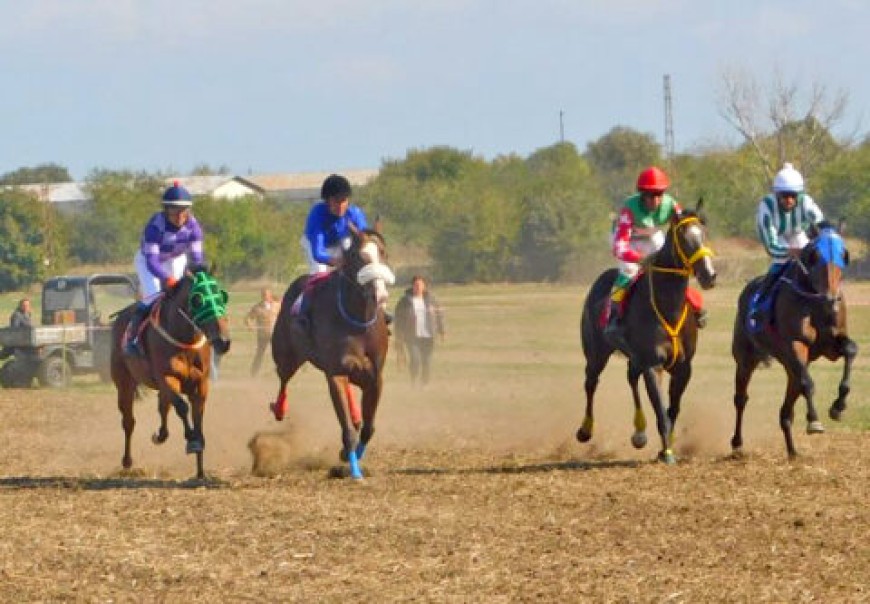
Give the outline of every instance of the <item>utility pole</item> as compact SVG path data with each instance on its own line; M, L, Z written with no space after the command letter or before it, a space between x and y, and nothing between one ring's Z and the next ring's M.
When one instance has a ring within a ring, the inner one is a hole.
M563 121L564 111L560 109L559 113L560 135L560 143L564 143L564 123Z
M674 136L672 116L672 106L671 83L670 75L665 74L663 82L664 94L664 149L667 162L671 164L674 154Z

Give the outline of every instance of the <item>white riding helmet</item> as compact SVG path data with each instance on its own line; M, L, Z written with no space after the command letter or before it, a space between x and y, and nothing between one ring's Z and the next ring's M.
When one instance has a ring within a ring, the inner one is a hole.
M783 167L776 175L773 182L773 190L775 193L786 192L800 193L804 191L804 181L802 175L795 169L791 163L784 163Z

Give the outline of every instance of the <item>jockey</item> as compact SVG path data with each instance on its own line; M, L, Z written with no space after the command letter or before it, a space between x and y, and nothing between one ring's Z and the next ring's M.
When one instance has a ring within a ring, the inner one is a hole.
M301 243L308 263L310 275L316 275L330 272L340 264L343 251L350 248L353 230L362 231L368 228L366 216L361 207L349 203L352 192L351 184L344 176L333 174L324 179L321 189L321 201L313 205L308 215ZM303 295L295 302L293 308L303 321L307 296ZM391 323L393 317L385 310L385 299L381 304L387 323Z
M362 209L349 203L352 191L349 181L341 175L333 174L324 180L321 190L321 201L314 205L309 212L301 242L309 267L309 274L317 274L331 271L339 262L343 251L351 245L351 227L361 231L368 228L366 217Z
M619 263L619 272L612 286L610 297L610 305L605 333L609 336L619 336L621 331L621 322L622 304L628 288L640 270L640 264L645 258L659 250L665 242L665 236L662 227L668 224L673 216L682 211L677 201L665 191L670 187L670 181L666 173L658 167L653 166L642 171L637 180L637 193L626 199L618 218L612 242L612 251ZM697 313L699 328L706 324L705 312L702 310Z
M789 163L784 163L783 167L776 175L773 182L772 193L765 196L759 203L756 219L757 232L765 250L772 260L768 271L753 300L750 315L751 321L760 322L764 314L763 302L791 259L799 256L802 250L810 241L805 231L811 226L819 224L823 219L823 213L813 199L805 193L803 176Z
M125 353L132 355L141 355L142 351L138 345L138 332L143 321L148 315L152 304L162 292L173 287L183 275L188 263L188 256L194 265L203 264L203 233L200 225L191 212L192 198L189 192L176 181L171 187L167 188L162 197L163 210L153 215L144 228L139 249L134 257L134 264L139 279L141 296L129 327L129 337Z

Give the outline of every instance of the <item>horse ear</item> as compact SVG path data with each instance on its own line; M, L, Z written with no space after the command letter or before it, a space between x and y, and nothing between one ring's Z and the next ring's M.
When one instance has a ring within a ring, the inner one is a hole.
M380 214L377 214L374 221L374 231L380 234L382 233L382 220Z
M696 204L695 211L695 212L700 214L703 208L704 204L704 197L700 196Z

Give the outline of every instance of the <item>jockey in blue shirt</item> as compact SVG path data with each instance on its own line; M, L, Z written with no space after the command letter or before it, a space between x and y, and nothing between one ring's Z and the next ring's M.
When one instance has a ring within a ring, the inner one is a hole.
M805 192L803 176L789 163L785 163L774 179L771 194L766 195L759 203L756 220L757 231L761 242L771 259L771 264L767 274L753 299L749 317L755 325L761 325L767 318L766 299L791 259L799 257L802 249L810 242L806 232L811 226L820 224L824 217L822 211L810 195Z
M361 231L369 227L363 209L350 203L352 191L349 181L341 175L332 174L322 183L321 194L322 200L312 207L307 218L304 233L301 242L309 267L309 274L316 274L330 271L340 260L343 250L350 246L351 238L351 226Z
M128 343L124 353L141 356L142 352L138 344L138 332L143 321L148 315L152 304L162 292L173 287L184 274L189 260L198 266L204 262L203 245L203 233L199 223L191 213L192 197L186 189L175 182L171 187L167 188L162 197L163 210L150 218L143 231L139 248L134 259L134 264L139 280L141 297L130 323Z

